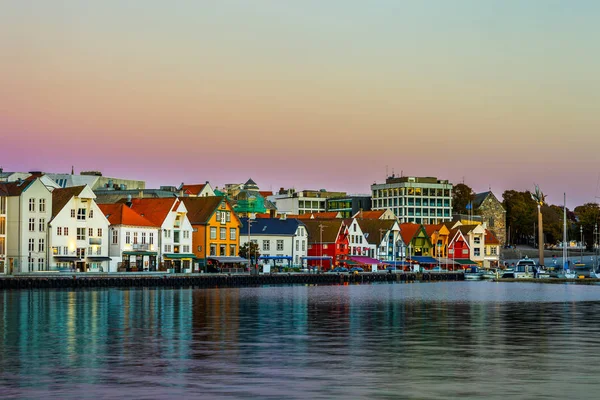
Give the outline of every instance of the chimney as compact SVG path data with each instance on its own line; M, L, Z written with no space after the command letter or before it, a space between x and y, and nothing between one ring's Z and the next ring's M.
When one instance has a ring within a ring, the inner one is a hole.
M127 198L127 202L125 203L130 209L132 205L132 196L129 194Z

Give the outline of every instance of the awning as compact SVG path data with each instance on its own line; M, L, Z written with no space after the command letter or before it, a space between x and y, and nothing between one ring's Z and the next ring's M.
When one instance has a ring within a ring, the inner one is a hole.
M184 253L165 253L167 254L163 254L164 258L173 259L194 259L195 257L195 255L194 254Z
M147 255L152 256L156 256L157 254L157 252L145 251L123 251L122 255L133 255L138 256L138 255L142 256Z
M113 260L109 257L105 257L99 256L96 257L88 256L87 259L92 262L104 261L108 261Z
M402 261L381 261L382 264L394 266L398 267L411 266L412 264L408 262Z
M54 256L55 259L60 262L65 261L73 261L75 262L80 261L82 260L78 257L76 256Z
M408 258L410 258L410 260L415 261L419 263L428 264L437 264L438 262L438 260L432 257L426 256L413 256Z
M367 265L377 265L382 264L382 262L376 259L364 256L351 256L348 258L360 264Z
M349 259L344 259L346 260L341 260L339 261L347 265L362 265L362 264L356 261Z
M230 263L248 263L248 260L241 257L231 256L210 256L206 258L209 260L216 261L223 264Z
M478 263L473 261L469 259L455 259L454 261L459 264L462 265L472 265L477 266L478 264Z
M300 258L303 260L330 260L333 258L330 256L305 256Z
M294 259L290 256L261 256L263 255L259 256L259 259L266 260L276 260L283 259L290 260Z

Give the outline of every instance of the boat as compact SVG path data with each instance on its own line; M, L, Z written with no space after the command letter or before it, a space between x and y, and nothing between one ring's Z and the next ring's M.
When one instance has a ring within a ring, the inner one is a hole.
M496 279L499 277L499 273L497 269L489 269L482 272L482 279L487 280L491 280Z
M465 280L481 280L483 275L483 271L481 271L478 267L474 266L471 266L464 271L464 274Z
M567 224L566 201L566 192L564 195L563 218L563 240L562 249L563 255L562 262L563 260L562 270L557 273L557 278L572 279L577 279L577 275L574 271L570 270L569 266L567 246Z
M534 278L534 269L536 266L535 261L526 257L518 261L513 269L506 269L502 275L502 278L517 279L529 279Z

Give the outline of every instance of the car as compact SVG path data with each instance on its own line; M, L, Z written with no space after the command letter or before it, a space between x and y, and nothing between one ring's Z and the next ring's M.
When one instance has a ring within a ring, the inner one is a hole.
M353 273L356 272L364 272L363 268L359 267L354 267L350 268L349 272Z
M336 268L332 269L332 272L348 272L348 269L344 267L334 267Z

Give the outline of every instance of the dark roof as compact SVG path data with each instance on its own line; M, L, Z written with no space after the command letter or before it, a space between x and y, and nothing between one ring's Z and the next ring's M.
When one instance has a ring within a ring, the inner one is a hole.
M56 217L56 216L66 205L72 198L79 195L83 190L87 186L83 185L84 186L77 186L64 188L54 189L52 192L52 218Z
M382 235L393 227L395 220L366 219L357 219L356 220L361 229L363 233L365 238L369 244L374 244L378 245L381 241ZM384 232L380 232L380 228L386 231Z
M187 197L181 198L188 212L187 216L192 225L207 224L213 214L217 209L225 197L219 196L208 196L206 197Z
M483 202L491 192L487 191L489 192L484 192L475 194L473 201L473 208L478 208Z
M20 196L30 185L35 179L29 179L24 180L14 181L12 182L0 183L0 195L5 196Z
M305 224L296 219L260 218L253 220L250 225L250 235L286 235L293 236L297 230L299 226L303 226ZM240 228L240 235L248 234L247 218L240 218L242 225Z
M309 243L335 243L339 233L345 225L342 219L316 220L307 219L302 221L306 227L308 235L308 239ZM321 234L321 225L322 227L322 237Z
M186 185L182 185L180 189L184 191L184 193L188 193L194 195L194 196L198 196L201 191L203 190L206 185L207 184L188 184Z
M94 192L96 196L96 202L105 204L122 202L122 200L127 199L130 195L132 199L138 198L141 191L144 198L172 198L177 197L176 193L169 191L157 189L144 189L142 190L95 190Z

